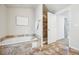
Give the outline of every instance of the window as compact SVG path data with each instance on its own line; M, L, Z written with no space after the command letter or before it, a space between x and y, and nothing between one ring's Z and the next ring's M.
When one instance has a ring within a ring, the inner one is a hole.
M28 17L22 16L17 16L16 19L16 25L23 26L29 25L28 24Z

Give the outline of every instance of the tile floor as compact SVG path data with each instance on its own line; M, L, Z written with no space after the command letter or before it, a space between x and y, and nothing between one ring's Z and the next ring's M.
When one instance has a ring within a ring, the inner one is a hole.
M68 46L64 45L63 42L64 41L59 40L61 41L57 41L48 45L44 45L43 47L36 48L32 48L32 42L25 42L16 44L10 45L1 46L0 49L0 54L3 55L79 55L79 52L71 48L68 49Z

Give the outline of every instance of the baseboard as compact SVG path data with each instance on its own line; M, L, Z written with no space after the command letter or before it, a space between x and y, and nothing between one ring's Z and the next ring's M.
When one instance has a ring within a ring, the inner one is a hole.
M75 47L69 46L71 48L75 50L79 51L79 49Z

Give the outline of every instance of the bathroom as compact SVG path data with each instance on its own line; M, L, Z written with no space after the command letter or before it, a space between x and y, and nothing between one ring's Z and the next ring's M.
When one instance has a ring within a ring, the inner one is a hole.
M0 53L5 54L17 54L11 51L13 50L14 51L18 50L17 51L19 50L17 49L21 49L21 52L16 52L19 54L25 52L24 49L25 51L27 47L28 48L27 50L28 52L28 50L31 51L28 49L36 48L40 47L41 46L42 32L42 5L40 4L1 4L0 7L0 46L2 49L2 50L0 49Z
M78 37L79 31L78 31L79 29L79 25L78 21L79 17L78 16L79 12L79 8L76 7L79 7L79 5L69 4L1 4L0 7L0 54L3 55L79 55L79 45L78 47L79 39L79 35Z

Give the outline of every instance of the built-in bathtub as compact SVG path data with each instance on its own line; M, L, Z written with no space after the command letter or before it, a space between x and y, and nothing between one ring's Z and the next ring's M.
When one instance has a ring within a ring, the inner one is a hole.
M36 38L33 36L24 36L22 37L18 37L10 38L6 39L1 42L0 43L0 55L3 55L1 54L5 55L9 55L22 54L27 54L25 53L29 51L30 52L32 48L39 48L40 46L40 40Z
M32 41L33 37L34 36L22 36L24 37L20 37L8 38L6 39L1 42L0 41L0 46L4 45L8 45L15 44L23 42Z

